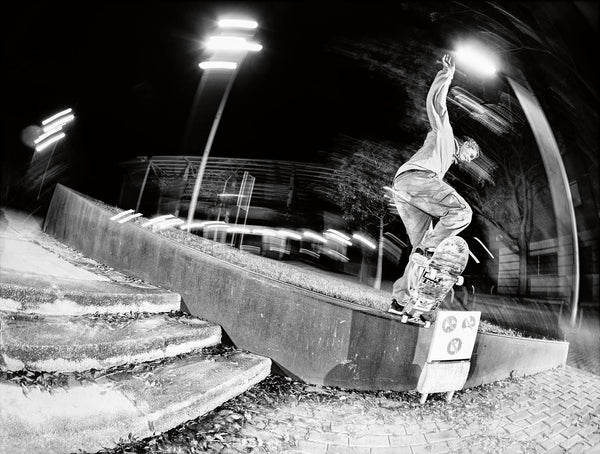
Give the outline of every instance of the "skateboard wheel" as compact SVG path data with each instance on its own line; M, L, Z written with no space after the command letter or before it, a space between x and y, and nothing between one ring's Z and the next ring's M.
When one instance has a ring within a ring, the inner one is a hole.
M403 315L401 318L401 322L403 323L407 323L408 319L408 316L407 315Z
M455 285L462 286L464 283L464 278L463 276L459 276L458 275L457 280Z
M431 322L427 321L426 321L424 325L425 328L429 328L431 326Z

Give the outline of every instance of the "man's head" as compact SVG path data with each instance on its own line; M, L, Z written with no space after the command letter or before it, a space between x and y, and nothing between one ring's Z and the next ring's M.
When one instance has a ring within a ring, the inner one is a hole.
M478 157L480 153L480 149L478 143L473 139L469 137L464 137L463 141L460 143L459 148L457 154L457 160L461 162L470 162L474 159Z

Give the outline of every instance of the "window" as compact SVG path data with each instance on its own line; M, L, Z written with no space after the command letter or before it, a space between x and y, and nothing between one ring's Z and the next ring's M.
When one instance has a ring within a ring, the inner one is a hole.
M531 256L529 256L528 261L528 274L531 276L554 276L558 275L558 257L557 253L549 253L551 254L546 254Z

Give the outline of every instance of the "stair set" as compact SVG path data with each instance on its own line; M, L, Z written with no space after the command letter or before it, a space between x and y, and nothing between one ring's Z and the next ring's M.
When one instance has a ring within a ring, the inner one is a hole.
M139 439L163 432L205 414L264 379L270 373L271 359L221 346L221 327L179 311L181 303L180 295L145 284L126 282L97 282L51 279L41 276L24 277L16 275L2 275L0 292L0 454L39 453L93 452L113 446L130 434ZM60 386L29 386L25 378L42 375L60 376Z

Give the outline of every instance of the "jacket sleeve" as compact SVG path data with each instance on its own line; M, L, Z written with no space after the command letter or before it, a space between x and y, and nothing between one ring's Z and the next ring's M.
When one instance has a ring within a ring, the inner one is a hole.
M441 129L446 125L449 125L449 121L446 103L446 100L449 88L453 78L453 73L442 68L437 74L428 92L426 104L428 117L432 130L437 131Z

